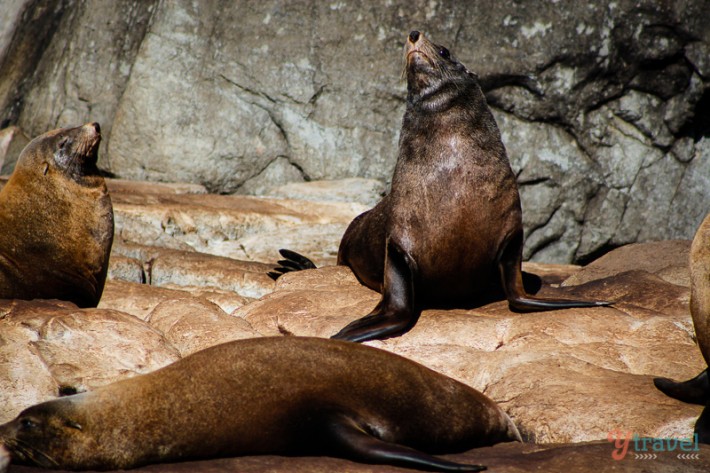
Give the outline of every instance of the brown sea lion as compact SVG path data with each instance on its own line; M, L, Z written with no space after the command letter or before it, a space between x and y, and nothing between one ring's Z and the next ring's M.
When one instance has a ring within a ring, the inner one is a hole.
M90 123L79 127L54 130L35 138L24 149L8 182L0 191L0 299L59 299L73 302L82 307L95 307L100 300L106 277L114 227L112 206L105 182L97 167L97 154L101 137L99 123Z
M710 213L702 223L696 233L691 247L690 256L691 293L690 308L698 344L706 363L710 366ZM695 430L701 443L710 443L710 381L707 368L694 378L684 382L678 382L665 378L654 378L654 383L657 388L669 396L688 403L703 405L705 408L695 425Z
M486 467L453 463L430 454L457 452L521 438L509 417L492 401L478 391L402 357L367 346L319 338L275 337L241 340L211 347L152 373L117 382L89 392L56 399L25 409L16 419L0 427L0 443L10 451L14 462L71 470L131 468L152 463L259 454L335 456L368 463L393 464L444 471L480 471Z
M522 212L516 179L509 163L499 131L475 75L453 57L446 48L433 44L417 31L411 31L405 46L406 73L408 88L407 105L400 136L398 157L389 193L372 209L355 218L345 233L339 247L338 264L349 266L363 285L382 293L382 299L370 314L348 325L333 337L358 342L401 335L414 327L423 307L462 306L483 302L504 294L513 310L528 311L609 305L605 302L539 298L527 294L524 288L521 268L523 244ZM303 262L287 255L279 272L302 268Z

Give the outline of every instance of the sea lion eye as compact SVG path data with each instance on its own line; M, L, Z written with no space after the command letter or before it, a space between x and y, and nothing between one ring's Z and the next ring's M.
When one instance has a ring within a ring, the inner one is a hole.
M439 51L439 55L445 59L449 59L450 57L450 53L448 49L444 47L441 47Z
M24 418L20 420L20 427L25 430L34 429L38 427L38 425L36 422L29 418Z

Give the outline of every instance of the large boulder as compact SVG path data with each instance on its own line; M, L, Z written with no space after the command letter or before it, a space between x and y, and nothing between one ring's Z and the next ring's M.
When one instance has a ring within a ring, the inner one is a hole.
M397 153L397 142L405 95L401 72L401 47L408 31L417 28L448 47L472 70L478 73L502 132L521 189L527 238L525 257L548 262L589 261L612 248L631 242L690 237L708 209L710 162L710 91L710 34L704 19L710 17L710 4L704 0L669 2L622 0L570 4L485 1L465 2L393 1L373 4L357 2L285 3L274 0L256 2L122 1L97 3L86 0L12 0L2 14L8 19L0 28L0 86L0 127L17 124L31 137L58 126L98 120L105 131L100 166L123 178L202 183L209 191L261 194L288 182L359 177L389 181Z

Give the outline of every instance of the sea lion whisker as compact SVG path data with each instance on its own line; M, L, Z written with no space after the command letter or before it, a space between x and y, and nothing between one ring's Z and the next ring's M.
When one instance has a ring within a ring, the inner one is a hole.
M28 443L20 439L14 438L12 439L6 439L5 444L11 452L18 453L22 456L24 460L31 462L39 466L46 467L54 467L59 466L59 463L51 456L35 448Z

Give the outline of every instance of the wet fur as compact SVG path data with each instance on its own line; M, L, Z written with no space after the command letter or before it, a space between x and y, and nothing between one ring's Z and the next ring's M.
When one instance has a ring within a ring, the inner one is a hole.
M22 152L12 175L0 193L0 299L58 299L71 301L82 307L95 307L99 302L108 269L108 260L113 238L113 211L106 185L96 165L100 135L97 124L87 124L82 127L54 130L34 139Z
M698 344L706 363L710 365L710 213L704 220L697 231L692 243L690 255L691 294L690 308ZM689 403L704 405L705 409L696 423L695 430L700 442L710 444L710 382L707 368L694 378L683 382L678 382L665 378L658 378L654 379L655 386L670 397Z
M304 455L330 455L370 463L398 464L441 471L480 471L480 466L456 464L430 455L452 453L509 440L520 440L518 431L505 413L493 402L475 390L397 355L357 344L313 338L277 337L237 341L209 348L152 373L98 388L94 391L60 398L28 408L11 422L0 427L0 442L11 451L16 462L73 470L98 469L124 469L152 463L255 454Z
M443 47L432 43L417 32L412 32L405 47L406 73L408 87L407 106L400 133L399 154L392 181L391 192L372 209L356 218L345 232L339 248L338 263L350 267L361 283L383 294L383 298L371 313L345 327L333 337L357 342L400 335L413 327L422 309L432 307L466 307L483 304L505 293L512 309L524 311L608 305L604 302L536 298L525 293L521 271L523 238L521 205L515 176L511 168L496 123L476 78Z

